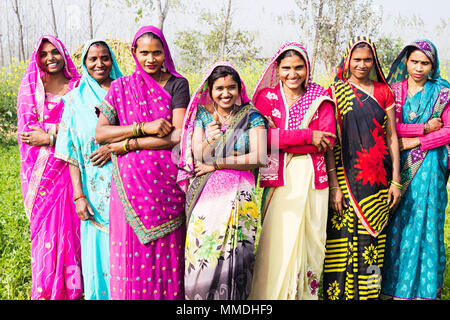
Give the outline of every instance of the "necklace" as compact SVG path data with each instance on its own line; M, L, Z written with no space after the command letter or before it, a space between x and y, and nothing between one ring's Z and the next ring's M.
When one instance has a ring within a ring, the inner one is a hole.
M161 69L160 72L158 84L161 84L162 77L162 73L163 73Z
M231 112L230 112L226 118L223 117L218 111L215 105L215 102L213 102L213 107L215 111L218 115L219 119L222 124L225 124L230 118L234 112L236 105L233 105L233 108Z
M292 97L285 93L286 97L287 97L291 100L296 100L303 94L297 95L299 96Z
M422 102L423 94L423 90L421 90L420 101L416 110L415 111L411 111L408 115L409 120L412 121L418 116L417 114L421 106ZM413 97L409 91L408 89L408 94L410 98L410 104L411 106L411 101Z

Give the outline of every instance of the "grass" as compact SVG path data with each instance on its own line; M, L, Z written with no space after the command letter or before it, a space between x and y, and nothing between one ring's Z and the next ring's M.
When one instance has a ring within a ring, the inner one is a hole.
M20 169L20 162L19 153L17 145L0 146L0 300L24 300L29 299L31 286L29 223L24 213L19 175ZM447 205L446 213L445 234L445 241L447 256L447 264L444 276L444 283L442 299L450 301L450 205Z
M31 286L30 251L30 238L29 223L24 211L20 181L20 164L19 151L17 145L0 147L0 299L17 299L15 300L29 299Z

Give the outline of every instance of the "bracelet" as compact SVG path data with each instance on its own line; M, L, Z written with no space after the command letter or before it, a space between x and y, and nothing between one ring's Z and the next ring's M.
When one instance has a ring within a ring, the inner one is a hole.
M83 194L79 194L81 195L75 196L73 198L74 203L75 202L80 199L82 198L86 198L87 197Z
M333 168L329 170L326 171L329 173L337 170L335 169L337 168Z
M136 137L138 136L137 126L138 124L137 122L133 122L133 130L132 128L133 132L133 136Z
M222 169L219 164L218 161L218 159L217 159L214 166L217 170L221 170Z
M140 130L143 136L146 136L147 135L145 131L144 132L144 128L145 122L140 122Z
M337 186L333 186L335 187L330 187L329 189L330 191L335 189L339 189L339 187Z
M49 140L50 138L49 144L50 146L54 146L55 144L55 135L51 133L49 135Z
M130 151L127 149L127 145L130 139L128 138L127 138L124 143L123 147L124 151L128 153Z
M429 126L428 122L429 121L425 122L424 127L424 134L427 134L429 130Z
M401 190L402 190L403 186L403 185L399 183L392 180L391 182L391 186L392 185L397 188Z

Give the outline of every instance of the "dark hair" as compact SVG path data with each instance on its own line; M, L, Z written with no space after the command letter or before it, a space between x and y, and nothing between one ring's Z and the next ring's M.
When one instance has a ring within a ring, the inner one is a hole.
M367 48L371 49L370 45L368 43L364 42L361 42L357 44L353 49L353 50L361 48Z
M431 63L434 69L434 63L423 51L418 48L414 46L408 46L406 50L406 62L409 59L411 54L416 51L420 51L420 52L424 53L427 58Z
M292 57L294 54L301 58L305 63L303 56L298 52L294 50L289 50L285 51L277 57L276 62L278 66L284 58L288 57Z
M211 94L213 85L217 79L231 75L232 79L236 82L238 86L238 90L239 94L241 93L242 85L240 77L236 70L228 66L219 66L214 69L210 75L207 80L207 83L209 90L210 97L212 98Z
M97 42L92 43L89 47L86 52L86 56L85 54L83 62L84 64L86 61L89 50L94 46L100 46L106 49L107 49L108 53L110 57L110 59L112 59L112 55L110 50L108 46L105 42L101 41L97 41Z
M141 35L136 39L135 44L134 50L138 49L137 48L137 44L139 40L140 39L144 37L149 37L158 40L161 44L162 47L163 45L163 44L160 38L155 34L151 32L146 32Z

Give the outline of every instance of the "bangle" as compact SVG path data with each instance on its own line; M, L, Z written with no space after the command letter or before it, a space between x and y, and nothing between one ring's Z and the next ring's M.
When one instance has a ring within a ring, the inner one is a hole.
M218 162L218 158L215 163L215 166L214 166L217 170L221 170L222 169L219 164Z
M337 168L333 168L329 170L326 171L329 173L337 170L335 169Z
M143 136L146 136L147 135L145 131L144 132L144 128L145 122L141 122L140 125L140 130Z
M49 136L49 140L50 138L49 144L50 146L54 146L55 144L55 138L54 134L50 133Z
M127 148L128 141L131 139L127 138L124 143L123 147L124 151L128 153L129 151Z
M330 187L330 191L335 189L339 189L339 187L337 186L332 186L334 187Z
M397 188L401 190L402 190L403 187L402 184L399 183L392 180L391 182L391 186L392 185Z
M81 195L75 196L73 198L74 203L75 202L80 199L82 198L86 198L87 197L83 194L79 194Z
M132 128L133 132L133 136L136 137L138 136L137 129L137 122L133 122L133 130Z

